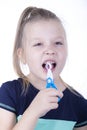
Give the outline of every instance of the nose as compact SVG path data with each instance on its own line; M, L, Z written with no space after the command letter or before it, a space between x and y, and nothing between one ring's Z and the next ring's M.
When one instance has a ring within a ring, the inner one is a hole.
M54 51L50 50L44 52L46 53L44 54L49 55L54 55L56 53Z
M49 50L45 50L44 54L49 55L55 55L55 51L51 49L47 49Z

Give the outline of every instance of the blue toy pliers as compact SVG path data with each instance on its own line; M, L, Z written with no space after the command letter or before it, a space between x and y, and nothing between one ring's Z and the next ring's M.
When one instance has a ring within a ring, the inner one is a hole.
M47 72L47 76L46 83L47 81L46 88L52 88L57 89L56 85L54 84L53 75L51 70L51 66L48 62L48 66L46 66ZM60 101L60 97L58 97L58 103Z

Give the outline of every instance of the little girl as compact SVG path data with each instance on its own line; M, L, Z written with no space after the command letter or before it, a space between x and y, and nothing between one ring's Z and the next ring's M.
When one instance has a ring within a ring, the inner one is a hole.
M67 43L66 34L63 26L61 21L55 14L48 10L40 8L34 7L27 7L23 12L19 20L15 42L13 54L13 59L14 67L16 71L20 78L14 80L3 83L0 89L0 130L74 130L87 130L87 100L82 97L81 95L71 88L68 84L64 83L60 76L60 74L63 69L66 62L67 56ZM53 75L55 85L58 88L54 89L51 85L49 88L46 88L46 82L47 70L46 66L48 62L51 66L51 70ZM29 72L26 76L22 70L21 65L25 65L29 68ZM60 98L60 101L57 99Z

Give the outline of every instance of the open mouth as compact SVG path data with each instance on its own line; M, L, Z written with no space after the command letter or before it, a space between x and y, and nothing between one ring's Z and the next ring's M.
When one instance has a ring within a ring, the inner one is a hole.
M48 62L44 62L42 65L43 69L47 70L48 69L50 68L51 70L55 69L56 65L57 65L56 62L50 61L46 61Z

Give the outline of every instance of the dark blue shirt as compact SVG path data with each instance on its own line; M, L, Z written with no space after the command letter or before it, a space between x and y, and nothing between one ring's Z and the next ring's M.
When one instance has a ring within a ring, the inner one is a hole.
M47 114L39 119L35 130L40 130L38 129L42 128L42 130L47 130L48 128L51 130L58 130L58 128L62 130L68 129L71 130L75 127L79 127L87 125L87 100L78 93L77 92L73 90L75 92L73 92L67 88L63 91L64 95L62 99L61 99L59 103L59 107L57 109L49 111ZM32 84L29 84L27 91L27 92L24 93L23 91L23 87L22 80L20 77L19 79L11 81L9 81L5 83L3 83L0 89L0 107L7 110L12 112L15 113L17 118L21 117L22 116L24 112L30 104L35 97L39 91L39 90L35 88ZM43 125L44 127L44 128L42 127Z

